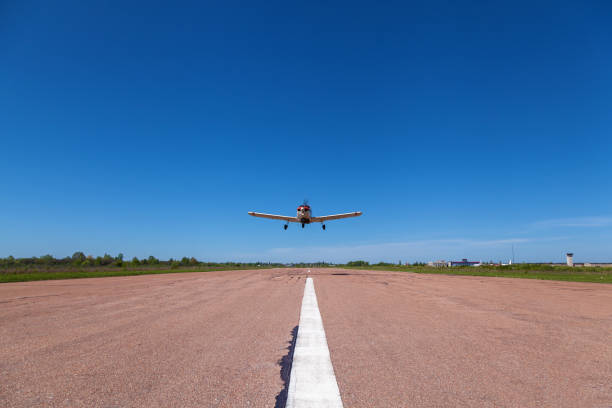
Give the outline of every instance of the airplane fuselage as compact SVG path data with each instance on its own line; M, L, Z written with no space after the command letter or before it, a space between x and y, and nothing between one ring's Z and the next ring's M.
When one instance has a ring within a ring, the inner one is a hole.
M310 206L306 205L302 205L297 208L297 217L300 223L304 224L308 224L312 221L310 221L311 215L311 211Z

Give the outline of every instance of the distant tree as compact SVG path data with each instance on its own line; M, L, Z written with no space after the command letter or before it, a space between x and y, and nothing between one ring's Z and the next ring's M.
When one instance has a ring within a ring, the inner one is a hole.
M181 264L177 261L172 261L170 266L172 270L173 269L177 269Z
M147 263L151 265L156 265L160 263L158 259L153 256L149 256L147 261L148 261Z
M187 257L183 257L181 260L181 265L189 265L189 258Z
M361 260L356 260L358 261L351 261L347 263L347 266L368 266L369 264L369 262Z
M46 265L50 265L54 263L55 259L52 255L51 255L48 254L41 257L40 260L41 263Z
M95 261L93 256L92 255L88 255L85 260L84 259L81 263L81 266L93 266Z
M72 259L73 263L79 264L85 261L86 259L86 257L84 253L79 251L80 252L76 252L72 255Z
M115 261L123 261L124 257L125 256L121 253L120 253L115 257Z
M197 259L195 257L191 257L189 260L189 264L193 266L197 265L199 263Z
M109 254L105 253L103 257L101 259L101 264L104 265L110 265L112 262L113 264L114 258Z
M133 257L131 263L134 265L139 265L140 263L139 259L137 257Z

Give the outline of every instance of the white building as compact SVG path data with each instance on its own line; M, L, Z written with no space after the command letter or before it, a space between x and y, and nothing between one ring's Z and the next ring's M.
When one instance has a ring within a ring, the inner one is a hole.
M567 252L566 257L567 266L573 267L574 266L573 257L573 253L568 253Z

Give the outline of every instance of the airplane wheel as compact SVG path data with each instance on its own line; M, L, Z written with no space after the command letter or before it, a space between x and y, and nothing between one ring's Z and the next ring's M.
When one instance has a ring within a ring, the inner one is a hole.
M323 223L322 228L324 231L326 228L326 227Z
M304 225L302 222L302 228L304 228L305 223Z
M287 230L288 226L289 225L284 225L284 230Z

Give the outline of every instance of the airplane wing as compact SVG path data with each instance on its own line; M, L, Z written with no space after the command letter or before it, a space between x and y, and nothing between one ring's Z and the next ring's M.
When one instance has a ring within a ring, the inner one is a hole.
M272 219L281 220L289 222L299 222L298 218L296 217L285 216L261 213L253 212L248 212L248 214L252 216L257 217Z
M355 212L340 214L331 215L316 217L311 217L310 220L312 222L324 222L332 220L340 219L345 218L356 217L362 215L362 212L358 211L360 212Z

